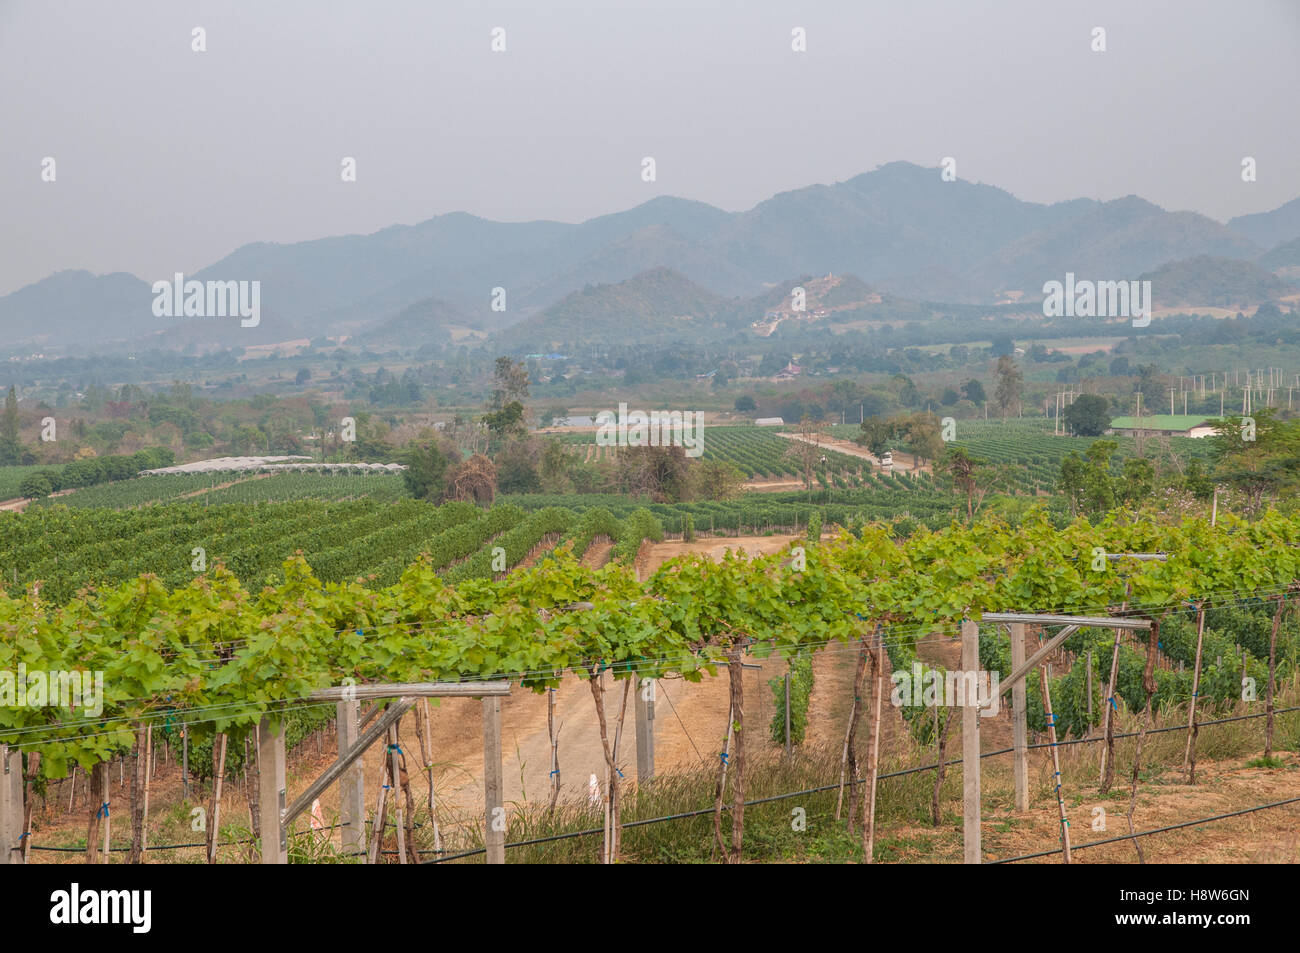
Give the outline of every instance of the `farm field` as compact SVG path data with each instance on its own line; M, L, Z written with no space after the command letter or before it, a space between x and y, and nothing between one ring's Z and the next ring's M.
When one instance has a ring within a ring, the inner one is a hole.
M795 477L801 468L793 453L790 440L780 437L772 428L738 425L703 427L703 452L700 459L731 463L748 479L770 479L784 476ZM817 478L824 485L861 486L871 473L872 467L866 460L827 448L823 453L827 462L816 467ZM551 437L572 446L584 461L613 458L617 448L596 446L594 432L580 433L568 432Z
M956 420L956 437L952 445L964 449L973 456L995 465L1010 465L1016 468L1018 490L1032 489L1035 494L1053 493L1060 473L1061 461L1071 452L1083 454L1091 443L1100 439L1113 440L1119 445L1112 461L1112 474L1119 475L1124 459L1137 455L1136 440L1128 436L1082 437L1053 435L1053 421L1043 418L1019 418L1005 420ZM1206 440L1180 437L1148 437L1145 451L1167 466L1183 467L1192 459L1208 460L1210 447ZM835 425L831 432L838 437L850 440L861 431L858 425Z

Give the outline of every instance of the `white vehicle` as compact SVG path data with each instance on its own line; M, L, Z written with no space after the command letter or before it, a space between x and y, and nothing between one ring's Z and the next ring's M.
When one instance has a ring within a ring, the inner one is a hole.
M893 463L892 456L892 451L885 451L881 456L880 461L882 469L888 470L892 470Z

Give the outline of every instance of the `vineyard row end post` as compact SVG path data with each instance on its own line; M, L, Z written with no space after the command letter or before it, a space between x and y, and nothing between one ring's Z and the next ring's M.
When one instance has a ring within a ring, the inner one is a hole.
M1024 680L1020 679L1012 686L1014 803L1015 812L1026 812L1029 808L1027 714L1026 688ZM1023 666L1025 659L1025 623L1008 623L1011 648L1011 663L1013 671Z
M12 749L7 745L0 745L0 864L23 864L22 833L24 811L23 796L22 762L20 749Z
M486 863L491 864L505 864L505 812L503 800L503 778L500 697L482 697L484 753L485 831Z
M637 775L638 785L647 783L653 778L655 769L654 748L655 697L658 683L653 679L643 678L636 694L634 713L635 717L635 735L637 758Z
M364 772L359 759L346 770L340 780L340 823L342 830L342 849L348 855L363 854L365 847L365 829ZM339 701L336 706L338 755L341 760L357 744L360 734L360 702L355 699Z
M285 730L283 721L273 733L270 718L262 717L258 738L259 802L261 806L262 864L288 864L287 839L284 817L287 801Z
M980 747L979 725L980 719L979 700L976 692L964 691L963 696L962 730L963 750L963 799L964 863L979 865L982 861L980 817ZM975 673L979 667L979 623L964 619L961 624L961 666L964 673Z

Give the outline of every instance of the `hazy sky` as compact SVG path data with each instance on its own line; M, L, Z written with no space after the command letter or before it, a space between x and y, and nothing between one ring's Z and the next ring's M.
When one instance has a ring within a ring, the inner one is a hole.
M669 193L739 211L778 191L845 179L898 158L932 166L953 155L960 178L993 184L1033 201L1138 194L1170 210L1197 210L1218 219L1270 209L1300 195L1300 4L1293 0L999 0L813 0L781 3L750 0L530 0L516 4L464 0L116 0L0 0L0 295L65 268L131 272L149 281L211 263L248 241L286 242L376 229L460 209L499 220L582 220ZM357 182L339 181L343 156L357 158ZM1257 159L1258 182L1241 182L1241 158ZM640 161L656 158L658 181L642 182ZM491 52L492 28L505 28L507 52ZM1095 26L1106 28L1107 52L1089 49ZM57 181L41 182L41 161L56 158ZM207 52L191 51L193 27L205 28ZM807 52L791 51L792 28L807 32Z

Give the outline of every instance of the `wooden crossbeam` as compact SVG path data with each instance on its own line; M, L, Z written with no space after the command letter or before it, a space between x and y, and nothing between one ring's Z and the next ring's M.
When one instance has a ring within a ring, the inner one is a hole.
M370 700L403 697L467 697L474 698L510 695L510 685L509 681L486 681L482 682L442 682L362 684L330 687L313 692L307 697L311 701L335 702L353 700Z

